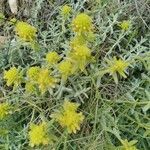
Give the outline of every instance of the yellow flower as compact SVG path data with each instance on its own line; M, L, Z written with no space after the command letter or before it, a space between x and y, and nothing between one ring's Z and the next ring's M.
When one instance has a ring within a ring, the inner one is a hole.
M54 88L57 81L54 77L50 76L50 71L47 69L41 69L39 74L39 78L38 78L37 82L39 86L39 88L42 94L43 94L50 88Z
M30 80L35 81L37 81L39 75L40 69L38 66L33 66L35 67L30 67L27 72L27 76Z
M51 115L51 117L55 119L61 126L65 128L66 126L68 133L76 133L78 129L79 130L80 130L80 126L84 119L84 114L83 116L82 112L77 113L77 109L79 106L79 104L70 102L66 100L64 102L62 111L57 112Z
M4 119L10 112L10 105L7 103L0 103L0 120Z
M19 70L20 69L15 68L17 67L13 67L11 68L7 71L4 72L4 79L7 80L7 84L6 82L7 86L10 86L14 84L15 88L16 87L21 84L22 74Z
M119 75L125 78L127 77L125 73L126 73L126 70L129 65L129 63L127 61L120 59L117 60L115 56L112 60L107 60L108 66L109 64L108 69L106 69L109 74L110 72L110 75L112 75L117 85L118 82L117 73L119 73Z
M10 25L13 25L17 23L17 19L16 18L12 18L9 22Z
M133 146L138 142L135 140L133 140L129 142L128 141L127 139L125 140L120 141L122 142L122 146L121 147L120 146L121 150L139 150L135 147L137 146Z
M50 64L54 65L55 64L60 60L60 56L55 52L50 52L46 54L46 61Z
M67 80L68 77L74 73L74 67L72 63L68 60L65 60L59 63L61 64L58 65L58 69L61 74L63 80Z
M90 49L86 46L85 45L82 45L78 46L74 47L74 48L70 53L69 55L71 59L75 62L77 68L78 67L82 72L85 68L85 67L90 60L92 58Z
M71 40L70 45L73 50L76 46L80 46L88 44L87 43L86 39L81 35L77 35Z
M128 20L126 20L122 21L119 25L119 26L122 30L126 31L130 28L131 24L132 23Z
M92 19L87 15L83 13L81 13L75 17L72 22L72 26L74 31L79 33L83 32L83 33L92 31L93 27L92 23Z
M15 29L16 33L19 37L21 39L25 41L26 42L32 42L36 39L36 35L37 29L29 24L25 22L20 21L18 22L17 23Z
M70 102L67 100L65 100L63 105L63 109L66 111L70 111L68 112L73 111L75 111L76 112L79 106L79 104L78 103L74 103Z
M64 5L61 9L61 14L64 16L68 16L70 13L72 9L70 6L66 5Z
M30 127L29 136L29 142L31 147L42 145L47 145L51 143L52 141L50 137L47 133L48 133L48 128L46 123L44 122L38 125L34 124L33 123Z
M31 82L27 82L25 86L25 91L28 93L34 93L36 90L35 85Z

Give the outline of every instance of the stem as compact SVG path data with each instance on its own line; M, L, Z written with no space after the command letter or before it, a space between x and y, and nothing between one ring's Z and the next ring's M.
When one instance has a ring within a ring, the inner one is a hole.
M68 132L65 132L65 136L64 143L64 148L62 149L67 150L67 142L68 136Z

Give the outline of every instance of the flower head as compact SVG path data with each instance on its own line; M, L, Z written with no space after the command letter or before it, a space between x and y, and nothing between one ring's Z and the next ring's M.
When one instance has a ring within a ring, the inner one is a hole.
M73 49L78 46L86 45L87 44L87 40L81 35L77 35L71 40L70 45L72 49Z
M7 86L10 86L14 84L15 88L16 87L21 84L22 74L19 70L20 69L15 68L17 67L13 67L11 68L7 71L4 72L4 79L7 80L7 84L6 82Z
M72 9L70 6L66 5L64 5L61 9L61 14L64 16L68 16L70 13Z
M129 63L127 61L120 59L117 60L115 56L112 60L109 60L107 61L109 66L108 67L107 72L111 73L109 74L112 75L116 83L118 83L117 74L118 73L120 73L118 74L125 78L127 77L125 73L127 68L129 65Z
M17 19L16 18L12 18L11 20L10 18L9 24L12 25L16 24L17 23Z
M80 126L84 119L84 114L83 116L82 112L77 113L77 109L79 106L78 104L70 102L66 100L64 101L66 102L64 102L62 110L53 114L52 116L62 127L66 127L69 134L70 133L76 133L78 129L79 130L80 130Z
M83 45L82 46L81 45L74 47L74 49L72 51L72 58L76 60L85 60L91 57L91 52L89 48L87 46Z
M47 145L51 143L52 141L49 135L47 134L48 132L47 133L48 128L46 123L44 122L38 125L34 124L33 123L30 127L29 135L29 139L30 145L31 147L38 146L41 144L42 145Z
M126 31L130 28L131 24L132 23L128 20L126 20L122 21L119 25L119 26L122 30Z
M65 100L63 106L63 110L71 112L69 111L77 111L77 110L80 105L78 103L74 103L70 102L67 100Z
M84 32L82 33L89 32L93 29L92 20L89 16L84 13L81 13L75 17L72 22L72 26L74 31L80 33L81 33Z
M26 42L31 42L35 40L36 36L37 29L29 24L25 22L20 21L18 22L17 23L15 29L16 33L19 37L21 39L25 41Z
M69 60L64 60L61 62L60 63L58 66L58 69L61 74L63 80L67 80L68 77L74 73L74 67L71 61Z
M46 54L46 61L50 64L54 65L55 64L60 60L60 56L55 52L50 52Z
M10 108L11 108L9 104L7 103L0 103L0 120L4 119L9 113L10 112Z
M90 49L85 45L81 45L79 46L73 47L75 48L71 51L69 55L70 55L70 57L74 62L78 68L82 71L83 71L85 67L91 58L92 58Z
M43 94L50 88L54 88L57 81L55 78L50 75L50 71L47 69L41 69L39 73L39 76L37 82L39 86L39 88L42 94Z
M40 69L38 66L33 66L35 67L30 67L27 71L27 76L30 80L35 81L37 81L39 75Z
M136 140L133 140L129 142L127 139L125 140L120 141L122 142L122 146L121 147L120 146L121 150L138 150L135 145L137 142Z

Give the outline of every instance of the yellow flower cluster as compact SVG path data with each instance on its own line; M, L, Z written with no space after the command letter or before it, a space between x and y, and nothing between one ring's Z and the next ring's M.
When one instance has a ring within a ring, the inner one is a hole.
M115 57L111 60L107 60L108 66L106 70L106 72L110 73L110 75L112 75L116 84L118 83L118 80L117 73L121 76L125 78L127 77L125 73L126 73L126 70L129 65L130 65L129 62L125 61L126 60L118 59L118 61L116 57Z
M123 31L127 31L130 27L131 26L131 22L129 20L126 20L122 21L119 25L119 26Z
M72 24L72 28L75 33L76 33L75 37L71 40L70 44L71 48L73 48L77 46L83 45L87 45L88 41L92 41L90 40L93 39L94 35L93 32L93 28L92 19L88 15L84 13L81 13L79 14L73 19Z
M80 13L73 19L72 23L73 31L78 34L72 39L70 43L71 49L70 53L68 54L68 58L72 61L74 70L79 70L84 71L84 70L86 66L91 60L92 56L91 55L91 51L88 47L87 44L89 40L88 38L92 33L93 26L92 21L92 20L88 15L84 13Z
M19 21L16 23L15 30L16 34L20 37L19 38L26 42L31 42L35 41L36 37L36 35L37 29L29 24L25 22L21 21Z
M46 68L42 68L35 66L34 67L30 67L27 72L27 76L28 80L26 83L26 88L25 86L26 92L31 93L33 93L36 89L37 86L43 95L49 88L54 88L57 81L55 78L50 75L51 72Z
M38 78L37 82L39 86L39 88L43 95L49 88L54 88L57 81L55 78L50 75L50 71L47 69L41 69L39 74L39 78Z
M35 81L38 79L39 71L40 71L40 67L34 66L35 67L30 67L27 72L27 76L30 80Z
M8 87L9 86L14 85L14 87L16 87L20 85L21 84L22 74L19 69L15 68L17 67L13 67L11 68L7 71L4 72L4 79L8 82L6 83Z
M87 41L85 37L82 35L77 35L71 40L70 45L73 50L76 46L80 46L81 44L81 46L85 45L86 46L87 45Z
M133 140L129 142L126 138L125 140L121 140L122 146L119 148L122 150L138 150L135 145L137 142L136 140Z
M84 114L83 116L82 112L77 113L77 110L79 106L77 103L73 103L66 100L65 99L62 110L51 115L52 117L53 118L63 127L67 129L68 133L76 133L78 129L79 130L80 130L80 126L84 119Z
M34 124L31 124L29 134L29 138L30 146L32 147L42 145L47 145L51 143L52 141L51 137L49 137L51 136L46 133L48 133L47 129L48 131L48 127L46 123L44 122L38 125Z
M9 104L7 103L0 103L0 120L4 119L10 112L10 108L11 108Z
M53 51L54 52L48 52L46 55L46 60L49 65L53 65L57 64L57 63L60 59L60 57L57 52Z
M34 93L37 89L38 88L43 95L48 89L53 88L54 88L57 81L57 79L51 75L51 71L50 70L46 68L42 68L35 66L33 67L31 67L28 69L26 74L27 78L25 78L26 82L25 89L27 93ZM21 83L23 79L23 75L21 71L15 67L13 67L6 71L4 73L4 78L7 82L7 86L15 85L14 86L14 87L18 87Z
M92 19L87 15L83 13L82 13L78 15L73 19L72 24L73 29L77 34L71 41L70 43L71 49L69 53L67 54L67 58L64 59L66 60L62 60L58 65L58 69L61 75L62 79L63 80L67 80L67 78L71 75L80 70L83 72L86 66L91 60L92 56L91 55L91 51L87 46L88 40L88 36L91 35L93 27L92 23ZM47 55L47 62L49 58L51 63L53 59L54 60L54 56L50 55L50 59ZM58 57L57 55L56 59Z
M74 67L71 61L69 60L64 60L61 62L60 63L58 66L58 69L61 74L63 80L66 81L68 77L74 73Z
M72 48L66 59L67 60L62 60L58 65L58 70L60 73L63 80L67 80L67 78L78 70L79 70L83 71L88 63L89 63L91 56L91 52L87 45L86 35L82 34L81 33L90 33L92 30L92 19L87 15L83 13L77 15L75 19L72 21L73 29L76 32L79 33L71 42L72 44L71 48ZM50 71L47 69L42 69L38 67L32 67L28 69L27 74L27 79L25 88L27 92L31 93L35 91L36 89L35 85L38 85L38 87L42 93L46 93L44 92L49 89L47 88L53 87L55 86L56 80L54 77L50 76ZM31 42L35 41L37 29L26 22L18 21L15 26L15 30L18 36L23 40L27 42ZM13 84L17 87L21 82L21 78L22 78L21 74L17 68L14 67L4 73L4 77L7 81L7 85L9 86ZM48 65L50 66L57 65L57 64L61 58L56 52L53 51L46 54L46 58L45 59ZM70 12L71 8L67 5L62 8L62 12L65 14Z
M90 50L85 46L80 46L82 47L77 47L71 51L70 52L68 55L67 59L62 61L58 64L58 69L61 75L62 79L62 80L66 81L68 77L79 71L79 70L84 71L84 70L86 66L89 62L90 60L91 62L91 58L92 58Z
M86 46L78 46L74 47L74 48L70 53L70 55L69 53L70 57L78 68L82 71L84 71L84 69L85 67L92 57L91 54L91 50Z
M75 17L72 22L72 25L74 32L81 33L91 32L93 29L92 19L86 14L85 13L81 13Z
M84 70L86 66L91 60L92 56L91 55L91 51L87 46L88 39L87 39L89 34L91 37L93 25L92 24L92 19L87 15L83 13L82 13L78 15L77 15L75 19L72 22L73 30L78 33L73 39L70 43L71 47L71 49L66 58L62 60L59 64L57 64L60 59L60 57L57 53L53 51L46 54L46 61L49 65L50 66L57 65L57 68L59 72L61 75L62 80L66 81L68 77L72 75L79 70L84 71ZM69 10L68 6L64 6L63 10ZM74 26L75 27L79 26L79 30L74 30Z
M65 99L63 106L61 110L51 115L51 117L63 127L67 129L68 133L76 133L78 129L79 130L80 130L80 126L84 119L84 114L83 116L82 112L77 113L77 110L79 106L79 104L70 102L66 100ZM55 140L56 139L55 135L51 134L49 131L48 124L45 122L43 122L39 124L31 124L30 126L30 130L28 134L29 138L29 143L31 147L37 146L44 145L52 144Z
M66 5L65 5L61 8L61 12L62 16L67 17L70 13L72 9L70 6Z

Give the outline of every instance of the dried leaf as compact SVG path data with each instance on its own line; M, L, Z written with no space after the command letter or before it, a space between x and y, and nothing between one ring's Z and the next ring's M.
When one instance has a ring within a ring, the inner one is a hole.
M0 36L0 47L4 45L7 39L8 38L4 36Z
M17 14L18 10L17 4L17 0L9 0L9 5L12 13Z

